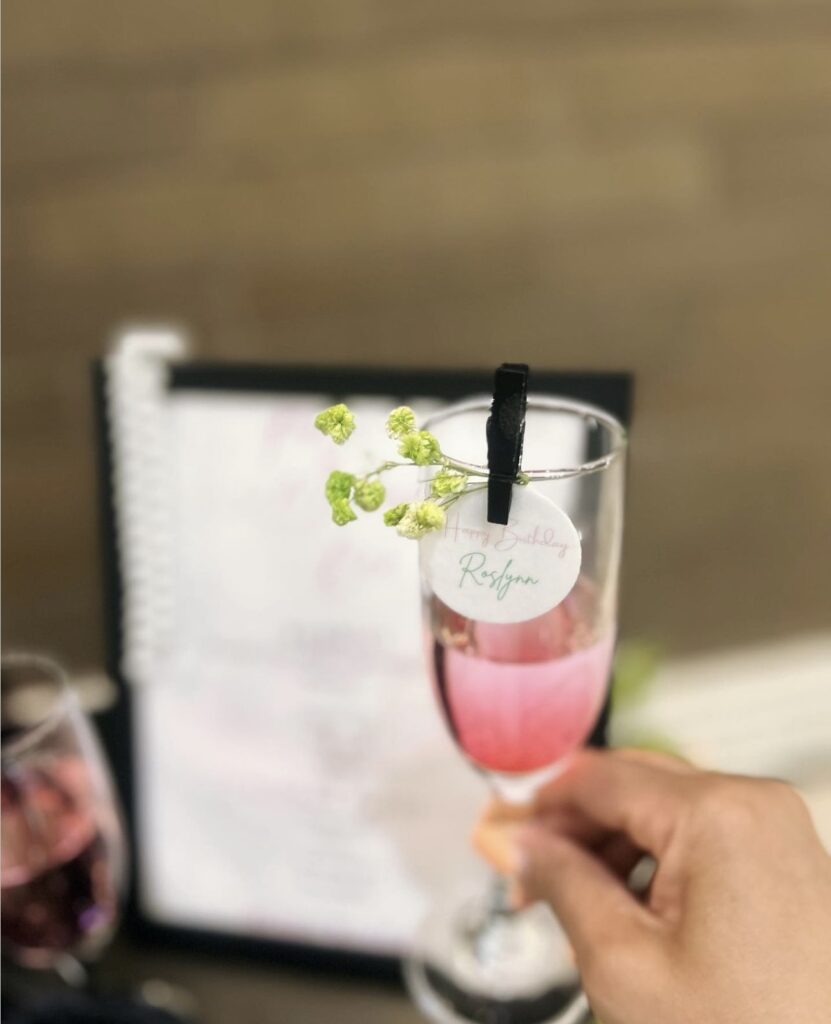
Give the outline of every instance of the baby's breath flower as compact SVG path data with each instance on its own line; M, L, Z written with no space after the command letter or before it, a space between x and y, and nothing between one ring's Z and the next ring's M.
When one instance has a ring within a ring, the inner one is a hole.
M425 530L417 523L413 509L409 509L397 526L397 530L398 534L405 538L418 540L424 535Z
M341 526L358 519L347 498L339 498L332 502L332 520L337 525Z
M433 478L431 484L431 492L434 497L445 497L454 494L459 494L464 490L467 480L467 475L451 471L446 469L441 469Z
M386 428L388 436L394 439L398 439L415 430L416 421L414 413L412 409L406 406L402 406L393 410L389 415L386 422Z
M415 513L417 521L428 531L442 528L445 524L446 516L444 510L434 502L430 500L425 500L416 506Z
M450 505L466 488L468 477L465 472L452 469L442 454L437 438L428 430L417 430L414 411L406 406L400 406L390 413L386 422L387 433L398 445L398 451L411 464L438 467L431 489L431 497L424 501L399 504L385 510L383 518L386 525L395 527L402 536L418 539L431 531L441 529L445 523L444 507ZM356 509L371 512L377 510L385 500L386 490L379 477L385 472L406 463L386 460L368 474L359 476L339 470L332 471L327 478L324 489L334 523L341 526L357 519ZM316 416L315 427L339 445L344 443L356 429L355 417L344 403L331 406Z
M320 413L315 419L315 427L333 440L335 444L341 445L348 439L356 427L354 415L345 404L341 403L332 406Z
M360 480L355 483L354 500L358 507L365 511L373 511L379 508L385 497L385 489L383 485L380 481L374 481Z
M429 431L421 430L405 434L402 438L398 450L399 454L412 461L417 465L422 466L437 463L441 458L441 452L437 439Z
M402 503L385 510L383 518L385 525L390 526L397 526L405 515L410 507L408 503Z
M440 529L445 523L445 511L430 499L416 504L411 504L397 526L397 530L400 535L410 539L420 539L427 533L433 530Z
M355 481L354 475L346 472L335 470L330 473L325 486L325 495L328 502L332 505L336 500L349 498Z

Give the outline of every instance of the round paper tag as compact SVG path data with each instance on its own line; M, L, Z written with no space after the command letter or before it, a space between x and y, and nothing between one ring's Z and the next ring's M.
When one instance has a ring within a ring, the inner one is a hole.
M487 522L487 493L485 489L464 496L450 507L444 529L426 535L421 541L423 566L430 589L451 609L469 619L493 623L512 623L534 618L549 610L565 598L576 582L581 566L581 540L571 520L557 505L529 487L514 485L508 525L495 525Z

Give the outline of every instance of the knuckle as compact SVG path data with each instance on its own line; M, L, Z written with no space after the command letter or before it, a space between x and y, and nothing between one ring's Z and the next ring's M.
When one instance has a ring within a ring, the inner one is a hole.
M694 808L693 814L696 827L710 837L717 837L726 843L742 841L750 835L757 835L785 817L790 818L804 817L809 813L803 800L793 787L784 782L773 779L751 779L729 776L713 775L703 781Z
M782 808L794 810L805 808L804 800L792 785L780 779L769 778L760 780L758 784L768 800L775 803Z
M760 801L752 786L748 786L743 780L720 776L714 776L702 783L702 788L695 806L695 818L697 825L709 834L716 834L725 838L744 834L757 826L761 813Z
M768 815L775 815L779 818L785 818L795 823L800 822L809 822L811 818L810 812L805 801L798 791L787 782L777 779L767 779L760 781L760 791L764 796Z

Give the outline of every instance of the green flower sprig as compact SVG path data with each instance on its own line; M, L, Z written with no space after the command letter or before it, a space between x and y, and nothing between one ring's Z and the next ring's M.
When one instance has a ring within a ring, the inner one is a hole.
M458 463L443 454L437 439L431 432L418 428L414 411L405 405L391 411L386 421L386 431L389 438L398 442L397 452L405 461L389 460L362 476L338 470L330 473L325 485L325 497L330 506L333 520L340 527L357 519L356 508L368 513L377 510L385 500L385 489L379 477L390 470L404 466L440 466L431 482L430 495L426 500L400 504L387 509L383 516L384 524L395 528L400 535L409 539L418 539L445 525L447 509L464 494L487 486L487 474ZM355 416L342 402L325 410L315 418L315 427L340 446L347 441L356 428ZM528 478L520 473L517 483L528 483Z
M356 425L354 416L344 403L331 406L319 414L315 420L316 428L331 438L337 446L344 444L355 430Z

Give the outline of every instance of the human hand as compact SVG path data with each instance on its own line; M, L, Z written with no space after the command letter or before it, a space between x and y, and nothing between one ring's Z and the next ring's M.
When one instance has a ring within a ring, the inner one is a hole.
M635 751L583 752L577 755L563 774L541 790L532 806L523 811L494 804L483 814L473 839L481 853L510 878L517 905L541 899L550 903L569 937L591 1006L604 1024L756 1024L769 1021L826 1024L831 1020L831 859L821 845L803 800L785 783L700 771L672 757ZM639 897L625 883L645 852L658 863L648 890Z

